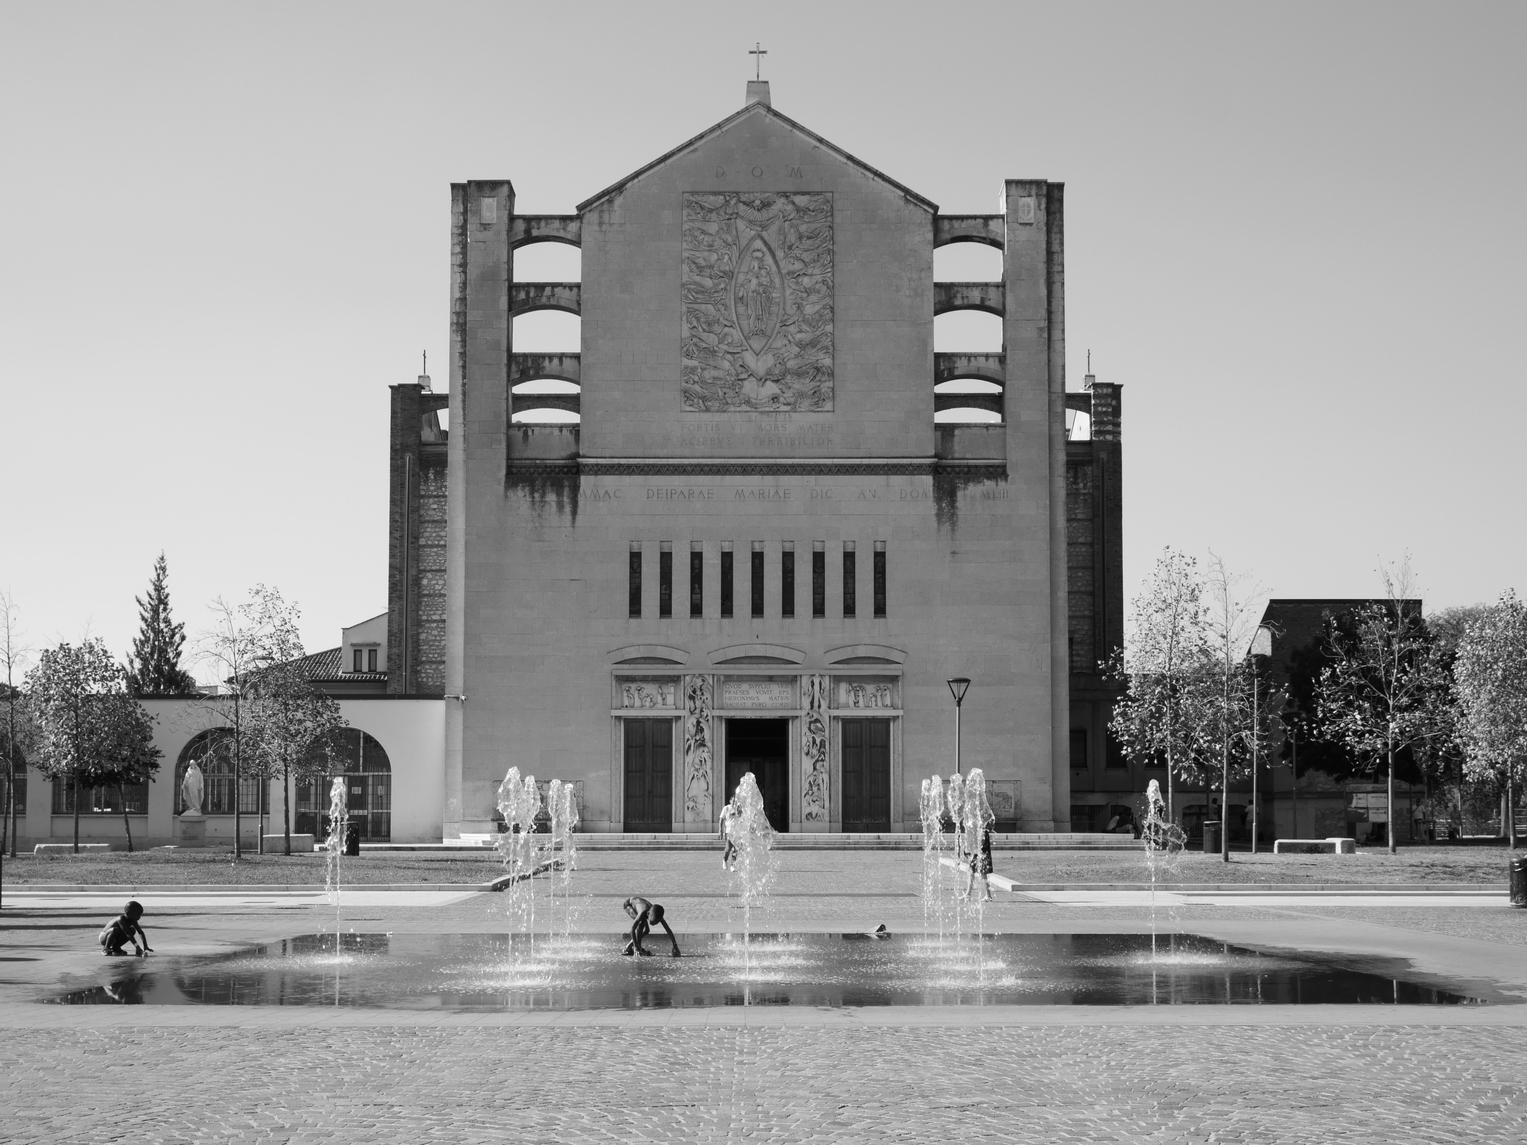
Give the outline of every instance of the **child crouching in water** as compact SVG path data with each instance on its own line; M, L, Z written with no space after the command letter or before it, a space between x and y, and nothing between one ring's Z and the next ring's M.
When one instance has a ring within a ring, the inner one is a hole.
M103 948L103 953L108 956L119 956L125 954L124 944L131 943L137 956L144 956L152 950L148 943L145 932L138 921L144 914L144 907L134 899L126 903L121 915L106 925L98 936L99 943Z

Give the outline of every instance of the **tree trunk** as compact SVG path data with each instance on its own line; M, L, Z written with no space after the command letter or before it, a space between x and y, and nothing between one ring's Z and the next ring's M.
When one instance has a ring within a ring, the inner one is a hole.
M1294 733L1291 739L1291 788L1292 810L1292 834L1293 838L1299 838L1298 823L1298 798L1297 749L1297 728L1293 728Z
M1396 830L1397 824L1395 811L1394 788L1394 751L1391 744L1388 751L1388 762L1387 791L1386 795L1388 815L1388 849L1391 854L1397 854L1397 835Z
M283 770L283 815L284 855L291 856L291 838L289 804L290 784L290 768L286 766Z
M1228 829L1228 739L1222 745L1222 785L1220 815L1220 837L1222 861L1229 863Z
M236 690L234 695L235 703L233 787L234 819L234 861L238 862L242 857L241 820L241 752L239 694ZM241 682L236 680L236 686L241 686Z
M127 840L127 847L128 853L133 853L134 850L131 832L127 801L125 797L125 785L118 783L119 797L122 802L122 811Z
M80 800L78 776L77 772L71 779L73 794L73 853L77 855L79 850Z
M1514 851L1517 847L1517 837L1515 821L1514 777L1508 772L1506 787L1506 812L1508 848Z

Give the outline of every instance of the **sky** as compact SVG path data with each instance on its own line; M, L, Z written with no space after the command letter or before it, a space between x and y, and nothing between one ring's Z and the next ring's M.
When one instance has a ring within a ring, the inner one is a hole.
M207 603L264 582L299 604L308 649L335 646L342 627L385 610L388 385L414 380L427 350L437 390L446 388L449 183L509 177L524 213L561 213L741 107L759 41L775 107L953 213L995 212L1004 177L1065 182L1068 386L1079 390L1089 349L1098 379L1123 384L1125 588L1131 597L1164 545L1220 558L1276 596L1370 596L1380 590L1376 569L1409 554L1429 610L1485 600L1524 583L1521 321L1524 307L1527 70L1519 66L1527 6L1517 4L795 3L87 4L0 2L0 472L0 577L33 648L94 634L125 656L156 554L167 553L174 611L192 636L209 623ZM516 324L516 349L576 349L576 318L535 314ZM978 315L941 316L937 349L997 349ZM996 252L967 247L939 253L939 278L996 278ZM544 246L524 254L519 278L577 277L577 251Z

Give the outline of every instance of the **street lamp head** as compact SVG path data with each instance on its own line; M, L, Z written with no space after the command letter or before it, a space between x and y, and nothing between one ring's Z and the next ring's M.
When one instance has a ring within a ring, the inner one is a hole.
M971 683L969 678L958 677L947 680L949 688L957 706L960 706Z
M1253 637L1251 648L1251 655L1255 656L1270 657L1272 653L1273 630L1267 624L1259 625Z

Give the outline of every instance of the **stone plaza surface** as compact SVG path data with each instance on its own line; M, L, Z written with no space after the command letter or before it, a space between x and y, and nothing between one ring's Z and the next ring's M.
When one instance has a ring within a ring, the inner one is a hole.
M34 999L98 981L110 965L95 952L94 931L121 905L113 891L18 894L9 886L0 920L0 1101L7 1140L26 1142L137 1139L149 1141L670 1140L797 1140L1270 1141L1520 1141L1527 1138L1527 1007L1252 1006L803 1009L776 1007L517 1014L266 1007L54 1007ZM1317 894L1186 902L1174 908L1181 928L1229 941L1406 957L1422 972L1487 983L1527 999L1527 912L1474 896L1345 894L1335 900ZM761 929L920 929L919 855L810 852L785 856ZM584 856L574 883L578 930L615 933L625 921L619 902L637 892L665 903L680 935L736 925L715 854L614 852ZM309 892L178 895L142 889L156 959L225 949L333 926L333 908ZM504 931L504 895L428 890L359 891L342 906L347 930L407 932ZM988 931L1136 931L1148 926L1149 908L1075 890L1067 901L1001 894L984 916ZM1019 877L1018 863L999 859L998 870Z

